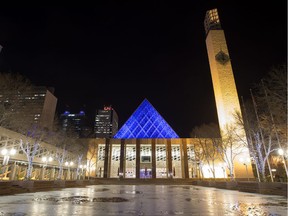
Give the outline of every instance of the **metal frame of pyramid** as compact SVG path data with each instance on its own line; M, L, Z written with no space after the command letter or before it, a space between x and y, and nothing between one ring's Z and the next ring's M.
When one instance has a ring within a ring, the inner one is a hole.
M176 133L151 104L147 99L144 99L142 103L138 107L116 134L114 137L116 139L121 139L156 138L180 138Z

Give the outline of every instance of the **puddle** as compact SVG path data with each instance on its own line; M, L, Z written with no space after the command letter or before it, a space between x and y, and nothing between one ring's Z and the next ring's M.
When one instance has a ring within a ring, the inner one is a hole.
M251 204L237 203L231 206L232 213L233 212L238 212L240 216L241 215L266 216L282 216L278 214L272 214L266 213L268 212L259 206L263 204L255 205ZM270 203L269 206L271 206Z
M141 191L131 191L121 190L117 193L120 194L143 194L143 192Z
M109 189L105 188L101 189L97 189L93 191L97 192L100 192L109 191Z
M124 198L118 197L106 197L90 198L87 196L72 196L70 197L59 198L53 197L37 197L32 200L38 202L44 201L48 201L57 203L62 202L71 202L74 204L81 204L91 202L126 202L130 200ZM0 215L1 216L1 213Z
M0 216L27 216L27 214L22 212L16 212L12 213L8 212L4 213L5 212L0 212Z
M61 201L69 201L73 203L74 204L81 204L85 203L90 202L90 201L89 197L85 196L71 196L73 197L69 197L61 198Z
M98 198L93 198L93 202L126 202L130 200L124 198L118 197L112 197L108 198L104 197L100 197Z
M35 197L35 199L34 197L32 201L40 202L43 201L47 201L58 202L59 199L54 197Z
M184 212L182 211L161 211L161 215L184 215Z
M74 204L81 204L86 203L91 201L91 199L87 196L72 196L70 197L59 198L53 197L37 197L32 200L35 201L39 202L43 201L57 202L55 203L57 203L66 201L71 202Z

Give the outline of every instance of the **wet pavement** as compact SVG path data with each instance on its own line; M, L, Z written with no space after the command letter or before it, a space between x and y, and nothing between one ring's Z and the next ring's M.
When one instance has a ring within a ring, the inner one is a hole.
M58 191L54 191L29 193L7 196L0 196L0 216L54 216L59 215L63 216L82 215L86 216L91 215L103 216L114 215L118 216L141 215L157 216L160 215L183 215L224 216L222 215L233 216L247 215L256 216L288 216L287 203L287 198L282 196L264 195L240 192L237 191L186 185L119 185L94 185L83 188L68 188Z

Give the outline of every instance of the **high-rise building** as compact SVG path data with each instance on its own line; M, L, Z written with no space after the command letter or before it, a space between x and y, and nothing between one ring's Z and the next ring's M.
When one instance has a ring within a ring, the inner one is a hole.
M97 110L97 112L95 118L94 131L96 139L97 138L111 138L117 133L118 129L118 116L116 112L112 107L113 106L104 106L103 110L101 109Z
M0 103L2 102L11 107L12 110L15 116L15 119L19 115L18 121L22 121L26 123L35 123L39 124L44 127L51 128L53 125L56 108L57 103L57 99L54 95L54 88L48 88L41 86L36 86L19 93L15 93L11 92L1 91L0 98Z
M89 128L87 124L87 116L86 116L84 111L81 110L79 113L70 113L69 111L65 111L64 113L60 115L60 119L61 125L63 130L68 133L69 136L75 136L78 138L83 138L89 136Z
M3 56L3 52L1 52L3 48L4 47L0 45L0 71L5 71L4 64Z

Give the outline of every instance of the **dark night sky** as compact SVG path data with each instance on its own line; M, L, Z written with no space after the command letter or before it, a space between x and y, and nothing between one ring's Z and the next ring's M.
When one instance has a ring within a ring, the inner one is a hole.
M0 20L0 44L4 47L0 55L3 70L23 74L35 84L55 87L55 94L58 99L57 113L62 113L68 104L71 112L79 112L84 105L87 114L94 118L95 109L102 109L104 104L111 104L119 115L120 127L125 122L143 100L147 98L180 137L188 137L192 128L203 123L218 122L205 42L205 34L203 23L206 11L217 7L225 34L239 95L245 98L249 97L249 88L258 81L274 66L285 63L287 59L287 9L286 0L268 1L253 1L253 6L250 1L202 1L193 1L175 1L171 4L166 2L156 3L125 2L119 3L108 2L91 7L67 8L26 8L1 7Z

